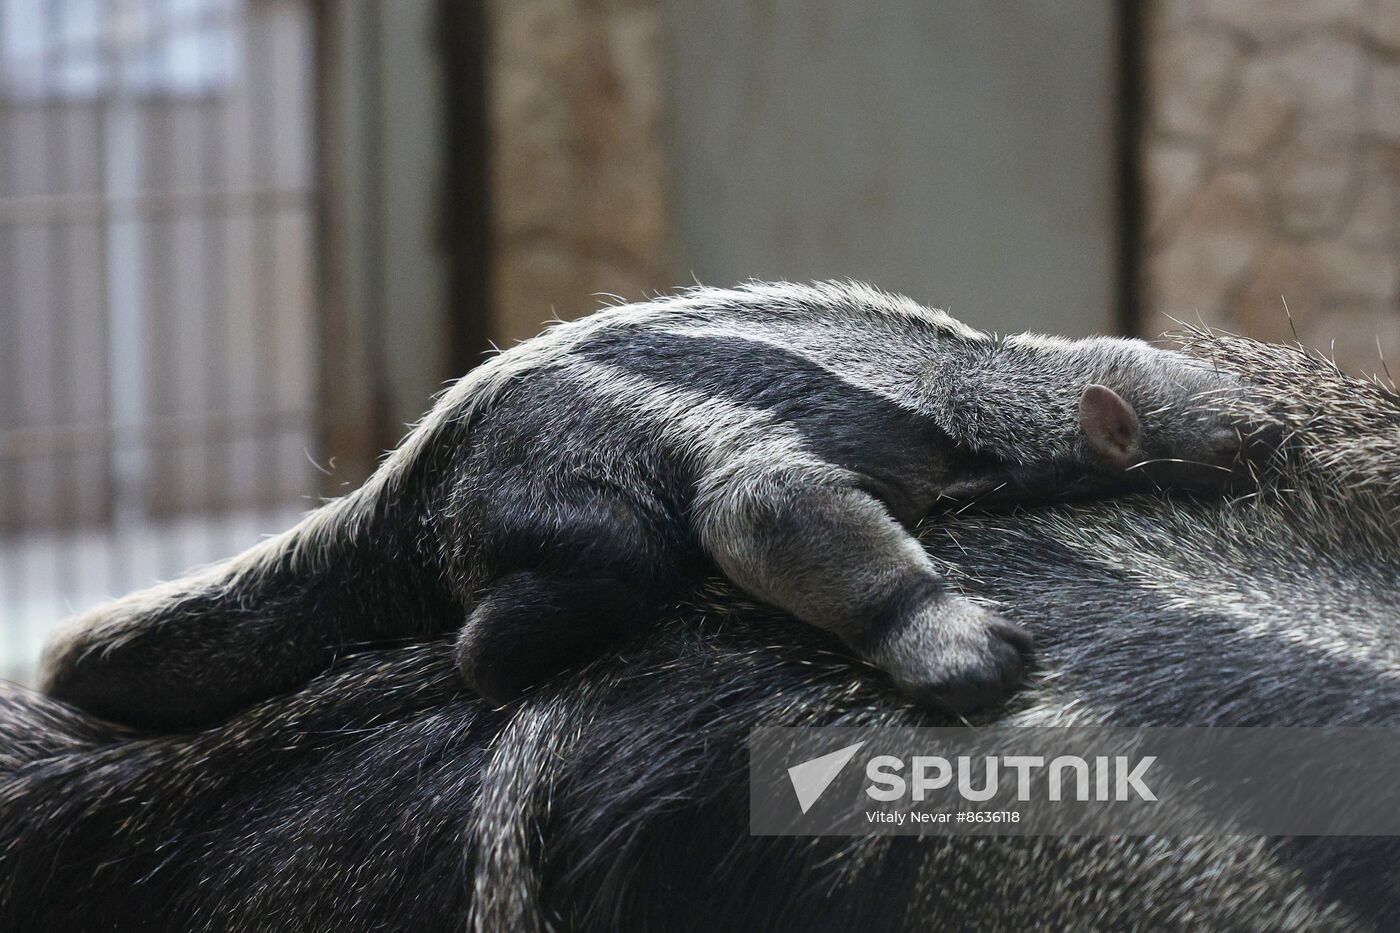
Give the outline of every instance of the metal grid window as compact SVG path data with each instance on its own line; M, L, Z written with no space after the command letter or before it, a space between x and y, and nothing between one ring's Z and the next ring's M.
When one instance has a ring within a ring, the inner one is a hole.
M26 679L47 631L64 616L238 550L292 522L314 492L314 224L313 13L307 0L0 0L0 677Z

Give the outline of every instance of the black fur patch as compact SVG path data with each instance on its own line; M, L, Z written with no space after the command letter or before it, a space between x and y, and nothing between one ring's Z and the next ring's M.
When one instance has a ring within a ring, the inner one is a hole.
M954 469L966 470L972 453L961 449L933 420L843 380L826 369L801 356L766 343L735 338L690 336L655 332L602 333L582 350L583 355L661 384L694 392L768 414L797 430L815 456L870 478L871 492L881 498L902 521L917 519L912 501L920 497L910 486L911 480L936 486Z

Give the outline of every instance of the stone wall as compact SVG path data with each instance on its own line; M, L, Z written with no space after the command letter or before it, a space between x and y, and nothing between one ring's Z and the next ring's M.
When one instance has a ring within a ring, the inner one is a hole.
M1302 339L1359 372L1379 369L1379 349L1400 373L1400 0L1151 0L1147 18L1148 113L1144 122L1145 238L1142 333L1154 334L1196 320L1270 340ZM505 344L534 333L550 315L573 316L597 307L597 292L631 298L671 285L671 212L668 201L662 25L660 0L494 0L489 6L494 243L492 337Z
M632 299L670 285L666 194L660 11L656 0L492 0L488 7L493 233L493 339L503 345L534 334L550 316L573 317L598 307L597 292Z
M1146 250L1143 280L1147 310L1141 330L1153 334L1174 326L1170 319L1198 320L1271 341L1297 338L1334 355L1348 369L1365 372L1380 370L1377 343L1395 373L1400 374L1400 254L1397 250L1397 192L1400 187L1400 0L1157 0L1150 8L1146 41L1149 111L1145 127Z

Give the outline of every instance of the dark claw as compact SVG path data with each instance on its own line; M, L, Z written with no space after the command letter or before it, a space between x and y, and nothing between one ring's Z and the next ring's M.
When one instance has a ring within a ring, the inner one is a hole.
M902 684L903 691L918 705L958 715L997 706L1014 693L1024 680L1032 644L1030 636L1024 629L1006 622L998 622L989 627L985 633L989 643L986 652L977 664L946 672L935 671L931 679L919 684Z

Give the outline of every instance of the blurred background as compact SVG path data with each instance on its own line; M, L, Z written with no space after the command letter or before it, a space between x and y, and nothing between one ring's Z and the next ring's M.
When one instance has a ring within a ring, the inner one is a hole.
M0 677L27 679L47 629L70 613L241 549L361 480L443 384L479 361L484 350L534 334L542 321L695 281L722 285L749 278L864 278L991 329L1156 334L1181 319L1319 347L1352 371L1373 372L1400 355L1396 185L1400 183L1400 0L1004 0L708 0L0 0Z

